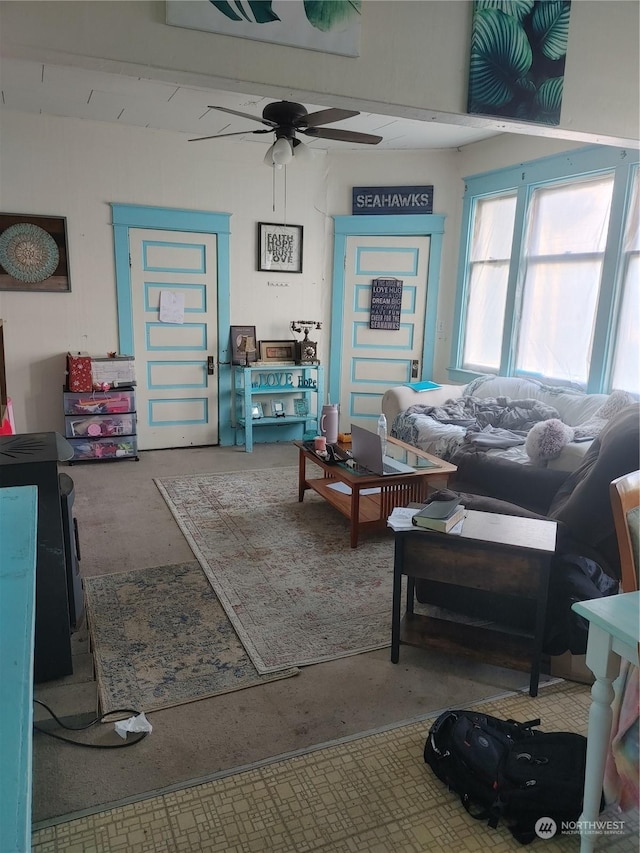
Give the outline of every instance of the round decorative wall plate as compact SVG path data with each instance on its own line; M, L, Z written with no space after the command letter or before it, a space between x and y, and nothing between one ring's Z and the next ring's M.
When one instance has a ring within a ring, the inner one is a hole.
M29 223L17 223L7 228L0 236L0 263L7 273L20 281L28 283L36 283L41 282L52 276L59 263L59 250L53 238L43 229L36 225Z

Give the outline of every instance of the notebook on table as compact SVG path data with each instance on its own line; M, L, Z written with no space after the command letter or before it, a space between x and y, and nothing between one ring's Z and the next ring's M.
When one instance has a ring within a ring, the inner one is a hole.
M383 456L380 436L375 433L352 424L351 429L352 443L351 447L353 459L357 465L379 475L395 475L407 473L415 473L415 469L388 456Z

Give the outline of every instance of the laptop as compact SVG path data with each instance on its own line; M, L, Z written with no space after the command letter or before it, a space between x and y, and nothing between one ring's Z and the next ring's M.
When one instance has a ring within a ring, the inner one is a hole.
M381 439L377 434L351 423L352 455L357 465L364 468L373 473L380 475L395 475L407 473L415 473L415 469L388 456L383 457Z

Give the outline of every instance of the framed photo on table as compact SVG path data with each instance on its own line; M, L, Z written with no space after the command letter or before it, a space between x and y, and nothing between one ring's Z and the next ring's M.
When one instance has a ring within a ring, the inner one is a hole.
M265 363L295 364L296 341L292 340L277 340L273 341L259 341L260 362Z
M245 366L257 360L256 326L230 326L230 333L231 361L232 365L241 365Z
M302 269L303 226L268 223L260 222L258 226L258 271L301 273Z

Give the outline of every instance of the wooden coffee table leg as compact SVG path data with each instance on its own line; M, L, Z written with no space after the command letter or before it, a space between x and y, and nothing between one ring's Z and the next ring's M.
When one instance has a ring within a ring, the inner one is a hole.
M300 447L299 452L299 462L298 485L298 501L301 502L303 501L306 488L306 461L304 452Z
M352 485L351 502L350 533L350 544L351 548L356 548L358 543L359 527L359 500L360 496L359 489Z

